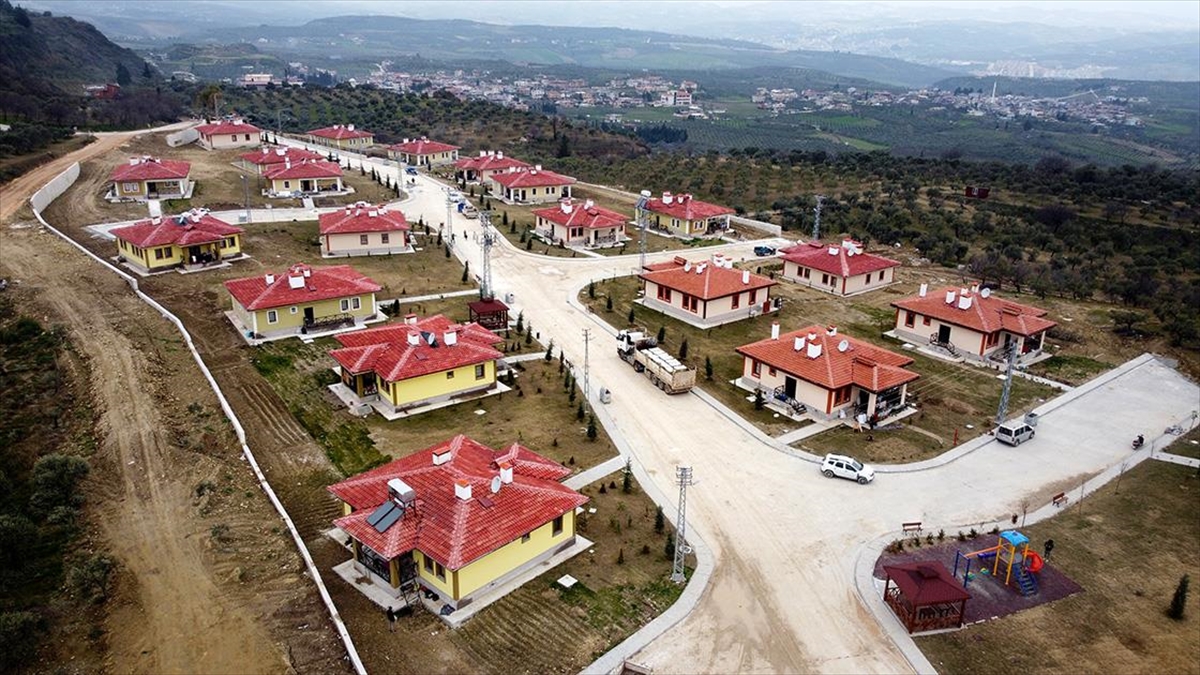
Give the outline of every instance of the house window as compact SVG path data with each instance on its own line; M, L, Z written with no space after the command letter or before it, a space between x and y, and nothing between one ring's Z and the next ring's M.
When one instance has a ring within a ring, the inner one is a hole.
M915 320L915 314L910 311L905 311L905 326L910 328L914 326Z
M768 371L769 376L773 376L772 377L777 375L777 371L775 367L773 366L769 366Z
M731 307L733 309L737 309L740 305L740 299L741 293L736 293L732 296Z
M294 315L298 313L298 308L295 306L291 306L289 309L290 314Z
M132 182L122 183L122 191L126 193L136 193L140 191L138 183Z
M749 291L748 300L748 304L753 305L756 301L757 288L753 290Z
M870 284L871 282L872 274L868 273L866 276L865 280L865 284Z
M246 134L245 136L245 140L250 142L251 138L250 134Z
M389 233L382 233L381 236L381 243L384 244L388 244L389 242Z
M751 372L752 376L757 377L761 377L761 365L762 365L759 361L752 359L751 362Z
M556 536L560 535L563 531L563 516L560 515L553 520L552 527L552 536Z
M527 533L521 537L521 543L527 543L531 538L531 534Z
M444 581L446 580L446 571L444 567L439 563L435 561L434 566L434 572L438 579Z
M803 277L808 280L811 276L811 269L807 268L803 268Z
M446 372L446 378L447 380L454 379L455 374L456 373L452 370Z
M345 312L349 310L349 299L340 299L340 307L341 311Z
M369 235L363 234L359 237L360 245L367 245L368 243Z
M827 274L822 274L822 284L829 284L829 275Z
M475 379L479 380L485 377L485 364L479 364L475 366Z
M351 307L355 310L361 309L361 300L358 296L351 299Z
M267 315L267 320L269 324L273 324L278 322L278 315L277 310L268 310Z
M157 248L154 250L155 258L156 260L160 260L165 257L164 252L165 249L161 248Z
M931 318L928 316L923 316L923 325L926 326L930 326L931 324Z
M285 180L283 184L284 189L290 189L290 181Z
M851 386L845 386L834 391L834 404L835 406L847 403L851 397Z
M671 300L671 289L665 287L661 285L657 285L657 299L662 300L669 303Z
M423 555L423 565L426 572L433 572L434 568L434 564L432 559L428 555Z

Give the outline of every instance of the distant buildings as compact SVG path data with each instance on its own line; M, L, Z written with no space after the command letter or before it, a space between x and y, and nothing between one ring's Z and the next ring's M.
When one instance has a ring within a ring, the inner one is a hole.
M261 142L261 130L256 126L246 123L240 119L233 119L214 122L197 126L196 130L199 134L198 141L201 147L210 150L215 150L258 146Z
M733 209L697 200L689 194L674 195L670 192L663 192L661 197L648 199L643 208L650 227L678 237L687 238L704 238L719 237L729 229L729 217L735 213Z
M105 198L111 201L144 201L148 199L171 199L190 198L194 184L190 178L190 162L178 160L167 160L149 156L131 158L128 163L115 167L110 173L109 179L111 186Z
M459 157L458 152L460 148L456 146L429 140L423 137L419 139L404 139L402 143L392 145L387 147L388 157L411 166L432 167L456 162Z
M777 282L746 270L734 269L732 260L718 253L709 260L694 262L678 256L671 261L648 265L639 277L643 283L643 296L638 302L645 306L701 328L708 328L778 310L778 305L770 299L770 290Z
M373 133L355 128L354 124L340 125L311 130L307 132L308 141L314 144L344 150L361 150L371 147L374 142Z
M784 264L782 275L784 279L819 290L842 296L849 296L877 289L895 283L894 273L901 263L884 257L864 252L860 243L847 238L840 243L823 244L817 241L796 245L781 251Z

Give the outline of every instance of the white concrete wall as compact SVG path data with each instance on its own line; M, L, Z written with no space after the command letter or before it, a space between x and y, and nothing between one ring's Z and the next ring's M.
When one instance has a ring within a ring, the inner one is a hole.
M35 212L39 213L74 184L80 173L80 165L76 163L57 176L35 193L30 199L31 206Z
M177 147L195 142L199 139L199 133L194 127L170 134L165 137L168 147Z

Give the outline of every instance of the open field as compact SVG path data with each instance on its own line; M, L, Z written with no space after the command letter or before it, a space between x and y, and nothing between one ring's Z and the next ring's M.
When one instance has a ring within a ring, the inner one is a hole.
M767 410L755 411L747 393L730 383L742 373L742 358L734 348L769 336L772 321L779 321L783 332L811 324L839 326L840 331L894 351L902 351L899 342L881 336L892 327L894 312L887 303L904 296L911 283L906 280L897 286L847 299L836 297L782 281L771 292L785 301L779 313L740 321L704 331L641 306L634 307L635 323L655 334L659 327L666 327L665 349L677 355L684 339L688 341L688 362L699 369L699 386L773 436L797 428L798 424ZM909 368L922 376L909 387L910 396L915 395L920 412L906 419L899 431L876 430L873 442L867 443L865 435L843 428L806 439L800 447L812 453L852 452L864 461L890 463L915 461L940 454L957 442L962 442L986 432L994 418L1002 388L995 371L933 359L910 350L902 350L915 361ZM635 277L598 281L594 301L584 292L580 298L612 324L623 328L641 285ZM1057 393L1054 389L1019 378L1014 381L1009 407L1010 417L1034 407ZM776 263L743 262L743 268L769 274L778 268ZM704 379L705 358L713 362L713 380ZM911 275L930 276L930 270L910 270ZM613 312L607 312L607 296L613 297Z
M1200 567L1200 522L1194 515L1200 504L1200 482L1194 469L1148 459L1080 504L1073 503L1053 519L1022 529L1039 551L1044 540L1054 538L1053 563L1085 588L1083 593L956 632L920 638L916 642L939 672L960 673L1028 672L1049 673L1108 672L1137 673L1200 673L1200 602L1195 592L1189 594L1186 619L1177 623L1164 615L1180 576L1187 574L1194 580Z

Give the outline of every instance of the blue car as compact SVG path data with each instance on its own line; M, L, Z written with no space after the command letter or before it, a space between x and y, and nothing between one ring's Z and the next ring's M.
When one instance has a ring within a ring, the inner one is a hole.
M408 166L410 167L406 167L405 172L406 174L414 176L418 175L418 170L414 167Z
M776 249L773 247L762 245L757 246L753 249L756 256L770 256L776 254Z

